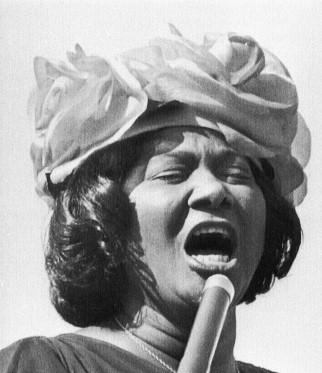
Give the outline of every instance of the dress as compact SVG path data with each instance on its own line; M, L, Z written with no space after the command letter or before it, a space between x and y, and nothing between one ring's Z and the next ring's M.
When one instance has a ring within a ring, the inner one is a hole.
M0 372L3 373L165 373L168 371L164 368L145 360L106 342L76 334L69 333L60 335L52 338L40 337L33 337L24 339L14 343L0 352ZM273 373L273 372L244 363L238 362L240 373Z

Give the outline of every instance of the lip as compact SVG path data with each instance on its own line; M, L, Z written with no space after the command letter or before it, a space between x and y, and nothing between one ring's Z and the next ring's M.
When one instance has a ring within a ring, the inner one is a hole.
M205 274L225 273L225 272L229 271L235 267L237 262L236 256L235 256L238 245L238 235L236 230L229 222L223 221L205 221L199 223L192 228L185 239L183 248L184 254L185 259L189 267L194 271ZM187 243L191 236L196 232L203 229L210 229L216 231L214 232L223 233L231 238L234 248L229 261L216 260L212 260L211 263L206 264L199 261L192 256L188 255L185 249Z

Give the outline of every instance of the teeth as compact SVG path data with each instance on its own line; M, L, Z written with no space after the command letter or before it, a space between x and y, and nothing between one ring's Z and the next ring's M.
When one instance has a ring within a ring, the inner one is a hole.
M215 264L219 262L225 262L225 263L229 262L229 256L227 255L221 255L212 254L208 255L192 255L191 257L197 261L205 265L211 265Z
M213 227L202 227L195 232L194 231L194 235L198 237L199 236L203 234L221 233L223 234L226 232L223 232L217 228Z
M208 263L217 261L225 262L229 261L236 247L234 231L230 229L221 226L208 224L208 225L199 226L188 238L184 248L186 253L190 256L194 256L194 259L202 263Z

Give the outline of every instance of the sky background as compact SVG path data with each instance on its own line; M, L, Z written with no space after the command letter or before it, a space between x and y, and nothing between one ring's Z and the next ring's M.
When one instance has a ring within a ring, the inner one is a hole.
M66 61L66 51L72 50L78 42L87 54L110 55L145 43L149 38L168 34L168 22L174 23L184 36L201 42L206 32L234 31L253 36L260 44L273 52L285 63L299 88L300 110L312 132L312 155L307 171L309 182L309 194L298 210L303 225L304 243L288 278L277 282L273 289L251 305L238 307L238 333L235 353L237 358L282 373L315 373L322 370L322 207L321 188L322 132L321 128L322 56L322 1L262 1L258 0L214 1L107 1L43 1L0 1L0 111L0 348L21 338L33 335L51 336L75 329L63 322L50 304L44 264L42 244L48 213L45 205L35 194L29 150L34 125L27 120L26 106L29 91L34 84L32 60L37 55Z

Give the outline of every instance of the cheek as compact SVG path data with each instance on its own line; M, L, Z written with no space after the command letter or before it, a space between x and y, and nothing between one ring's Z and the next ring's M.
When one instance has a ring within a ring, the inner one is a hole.
M266 223L266 203L263 195L261 191L259 189L254 192L249 205L250 222L251 222L253 229L253 233L256 237L256 233L262 240L264 239Z
M263 195L260 189L257 187L252 189L246 193L241 197L241 205L245 214L244 223L245 221L245 244L248 246L245 248L249 253L248 258L252 266L257 266L258 263L262 255L264 246L266 225L266 203Z
M178 202L174 196L178 196L178 193L173 193L169 191L166 193L162 192L156 188L150 188L143 183L135 188L130 195L130 200L135 206L137 221L136 226L138 242L143 254L139 257L140 264L140 278L151 293L151 285L145 283L147 277L153 279L153 283L158 284L158 291L165 297L169 290L173 284L173 279L172 274L177 274L178 252L176 249L175 240L177 233L181 228L182 215L182 204ZM141 270L144 266L144 271Z
M264 247L266 224L266 205L264 197L260 189L258 188L247 188L237 194L235 192L235 197L238 202L241 225L241 237L240 248L237 253L238 261L238 269L232 275L232 279L235 286L237 303L242 299L249 286L263 253Z
M150 244L156 244L160 246L161 242L172 241L182 228L187 214L187 204L184 198L184 194L180 197L182 193L179 188L168 188L165 192L162 188L150 187L143 183L135 188L130 195L130 201L134 204L137 216L138 226L142 239L148 240Z

